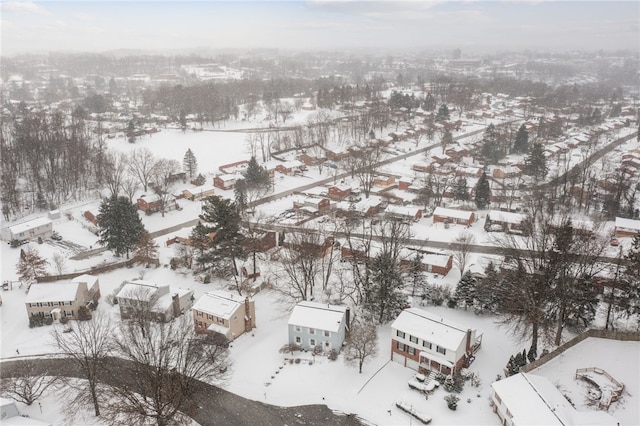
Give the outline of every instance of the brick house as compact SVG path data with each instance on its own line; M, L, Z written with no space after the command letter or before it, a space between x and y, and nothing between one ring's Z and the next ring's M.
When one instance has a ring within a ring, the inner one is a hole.
M615 228L614 235L617 237L632 237L640 233L640 220L635 220L617 217L615 219Z
M469 226L474 222L476 217L475 212L440 207L436 207L433 214L433 223L438 223L438 222L454 224L458 224L462 225Z
M478 336L476 330L462 326L418 308L409 308L402 311L391 326L392 331L391 340L391 360L395 361L420 372L436 371L445 374L452 374L470 365L481 345L482 335Z
M307 169L302 161L298 160L291 160L280 164L276 165L275 170L283 174L290 175L300 173Z
M327 198L315 197L309 196L307 197L300 197L294 198L293 203L293 209L305 211L312 215L320 214L324 214L330 211L330 200Z
M243 179L243 176L239 174L223 174L214 177L213 182L214 187L219 188L225 190L229 190L234 188L238 180Z
M422 217L422 209L416 206L402 206L390 204L387 207L384 212L385 216L390 218L402 220L413 221L419 221Z
M202 199L211 196L215 195L215 187L210 185L204 185L198 187L186 189L182 190L183 197L189 200L194 201Z
M234 340L245 332L249 332L256 327L255 310L255 301L222 291L212 291L206 293L197 300L192 308L195 331L199 333L218 333L223 335L230 340Z
M136 203L139 209L145 212L149 212L150 213L160 211L162 205L162 201L160 197L156 194L149 195L143 195L139 197L136 201Z
M327 192L329 197L333 199L342 200L348 197L351 193L351 189L352 189L350 185L342 184L336 184L338 185L333 185L328 188Z

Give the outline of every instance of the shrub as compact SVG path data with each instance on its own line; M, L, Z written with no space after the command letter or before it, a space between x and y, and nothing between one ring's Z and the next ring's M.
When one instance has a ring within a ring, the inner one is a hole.
M78 309L78 320L82 321L89 320L93 317L92 316L90 310L85 306L80 306Z
M63 324L63 325L68 323L69 322L69 318L65 316L66 317L61 317L60 319L60 323Z
M300 358L295 358L295 364L300 364L301 360Z
M53 319L50 317L45 317L43 323L46 325L52 325L53 323Z
M302 348L298 345L294 343L291 344L286 344L281 347L279 351L281 353L289 353L293 354L293 352L298 351Z
M443 385L445 381L447 376L440 372L437 372L435 376L435 380L441 385Z
M43 318L38 316L31 316L29 319L29 326L30 328L39 327L43 325Z
M316 345L313 349L313 353L314 355L318 355L322 354L323 350L321 345Z
M328 359L332 361L334 361L336 360L338 356L338 352L336 350L332 349L329 353L328 355Z
M444 397L444 398L447 403L448 408L452 410L456 410L459 399L458 397L452 394L450 394Z

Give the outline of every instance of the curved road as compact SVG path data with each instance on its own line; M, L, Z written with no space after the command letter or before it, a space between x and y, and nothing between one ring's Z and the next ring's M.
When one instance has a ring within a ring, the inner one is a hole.
M204 382L197 382L192 400L194 404L194 412L190 415L195 421L204 426L215 425L227 426L284 425L298 425L321 426L327 425L346 426L362 426L356 415L340 415L333 412L325 405L312 405L293 407L279 407L244 398ZM63 358L37 358L28 360L33 364L33 369L39 373L64 377L83 378L75 363ZM121 380L135 380L134 376L129 372L130 361L117 358L107 358L105 371L100 378L101 382L112 385ZM13 360L0 363L0 379L20 376L20 365L27 360Z

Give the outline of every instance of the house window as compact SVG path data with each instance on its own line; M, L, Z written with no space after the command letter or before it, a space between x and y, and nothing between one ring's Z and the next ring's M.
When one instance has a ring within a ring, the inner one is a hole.
M224 325L224 321L225 322L223 318L217 318L217 322L220 324Z
M496 393L494 393L495 398L500 405L502 402L502 401L498 394Z
M301 332L301 327L299 326L295 326L295 331L297 332Z
M414 343L418 343L418 338L414 336L411 336L410 334L409 340Z
M405 338L406 334L406 333L399 330L397 330L397 333L396 333L398 337Z
M203 316L203 312L199 311L197 311L197 315L201 317Z
M203 325L202 321L197 321L198 327L203 327Z
M315 347L316 345L316 340L314 339L310 339L310 346Z
M74 315L73 310L68 310L70 311L65 310L65 312L64 310L65 316L72 316Z
M396 346L399 351L405 351L405 344L404 344L400 342L396 342Z
M315 334L315 329L313 328L309 328L309 334L313 334L311 335Z
M408 346L407 349L408 349L408 353L412 355L416 355L415 354L416 351L414 347Z
M301 342L301 338L300 336L296 336L295 338L295 342L296 344L300 344Z
M436 349L437 352L442 354L446 354L446 349L439 346L437 346Z
M328 331L324 331L324 336L326 337L330 337L330 334L332 334Z
M424 347L430 349L432 349L432 343L423 340L422 345Z

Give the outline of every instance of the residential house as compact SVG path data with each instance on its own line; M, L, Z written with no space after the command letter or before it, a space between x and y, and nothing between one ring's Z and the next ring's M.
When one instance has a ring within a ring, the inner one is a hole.
M161 210L162 204L162 200L160 196L156 194L152 194L148 195L143 195L139 197L136 201L136 203L139 209L147 213L151 213L156 212Z
M33 317L48 318L58 322L61 318L78 319L78 309L83 306L88 307L95 304L100 294L98 281L95 279L90 294L87 282L83 281L40 283L30 285L25 302L27 313L29 318Z
M518 233L523 231L525 223L527 219L527 215L519 213L500 211L496 211L492 210L487 214L484 227L486 231L492 231L513 232Z
M226 164L219 166L219 170L224 174L240 174L244 172L248 166L249 160L242 160L237 162Z
M339 161L345 158L349 155L349 153L346 149L340 148L337 148L333 149L325 149L327 159L334 161Z
M365 198L359 201L353 203L346 201L341 202L336 205L336 216L347 216L351 214L356 214L362 217L368 218L376 215L381 211L382 202L380 197L370 196L369 198Z
M193 201L199 200L211 196L215 195L215 187L211 185L205 185L196 187L193 188L185 189L182 191L184 198Z
M458 224L462 225L469 226L474 222L476 217L475 212L471 211L467 211L440 207L436 207L433 213L433 223L437 223L440 222L450 224Z
M234 340L245 332L249 332L256 327L255 308L255 301L223 291L212 291L206 293L196 301L192 308L192 312L194 320L195 331L199 333L216 333L224 335L228 340Z
M3 229L2 230L2 238L7 241L16 240L22 241L29 240L35 240L39 238L45 239L51 237L53 234L53 221L45 217L41 217Z
M302 211L312 215L324 214L330 211L330 200L326 198L311 196L300 196L293 199L293 209Z
M373 182L372 182L374 186L385 187L392 186L395 182L395 177L390 175L378 175L373 178Z
M238 180L245 178L240 174L223 174L214 177L213 183L214 187L219 188L225 190L229 190L234 188Z
M51 423L39 420L27 415L24 415L20 413L17 407L16 402L11 399L0 397L0 419L3 426L51 426Z
M407 177L401 177L398 182L398 189L401 190L408 190L411 185L412 185L413 181L411 178Z
M427 272L440 275L445 276L449 273L453 266L453 256L449 254L434 254L423 254L421 260L421 266L424 271Z
M194 295L193 290L173 287L165 284L161 285L137 279L125 283L116 296L120 312L121 318L128 319L142 312L149 314L157 321L166 322L181 315L185 312L190 309L193 303Z
M416 222L422 218L422 209L416 206L402 206L390 204L387 207L384 212L385 216L389 218Z
M330 186L327 191L329 197L333 199L342 200L346 199L351 193L351 186L346 184L338 184Z
M617 237L632 237L640 233L640 220L636 220L624 218L616 217L615 220L615 228L614 235Z
M283 174L290 175L299 174L306 170L306 167L302 161L298 160L290 160L276 165L275 170Z
M288 325L289 344L295 344L307 350L313 350L319 345L325 353L334 349L339 352L346 337L346 333L349 326L349 308L347 307L308 301L302 301L295 306L289 318Z
M491 401L493 410L498 416L502 425L509 426L531 425L548 426L608 425L615 426L620 424L616 418L606 412L597 410L577 411L572 404L553 383L545 377L527 373L518 373L507 378L491 383L492 391Z
M470 365L481 345L482 335L478 336L476 330L456 324L442 317L417 308L409 308L402 311L392 324L391 349L391 359L408 367L421 372L436 371L445 374L452 374Z

